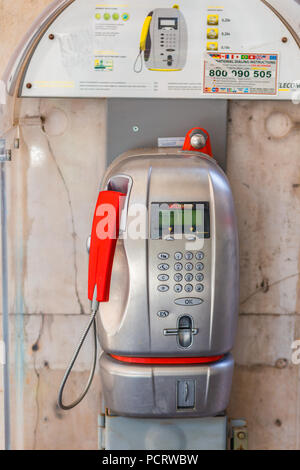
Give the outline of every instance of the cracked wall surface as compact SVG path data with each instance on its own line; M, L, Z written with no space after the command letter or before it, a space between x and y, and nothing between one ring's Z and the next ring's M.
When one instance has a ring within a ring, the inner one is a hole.
M59 384L74 347L87 321L88 305L86 292L88 260L85 245L90 229L95 200L105 165L106 100L27 100L22 101L20 146L7 170L9 217L9 298L11 339L11 374L13 447L29 449L97 449L97 417L100 407L100 387L98 376L86 400L70 414L58 410L56 403ZM238 334L234 353L236 362L232 395L228 416L247 418L249 425L249 448L254 449L300 449L300 416L299 367L291 363L291 342L300 337L299 318L300 226L300 105L284 102L231 102L229 117L228 174L235 198L239 227L241 266L241 296ZM0 75L15 46L42 8L52 2L43 0L0 0ZM79 358L67 390L67 399L71 400L80 391L88 376L92 353L91 337ZM3 439L3 426L0 425L0 440ZM0 381L0 401L3 394Z
M228 174L233 190L236 206L239 226L241 279L240 286L240 316L235 352L236 366L229 415L233 417L245 416L249 424L249 447L253 449L300 449L299 366L291 364L292 342L300 337L299 306L300 220L299 216L300 200L300 106L287 102L266 102L232 102L230 106L228 158Z
M56 403L59 384L83 329L88 320L87 282L88 262L86 242L90 232L93 210L105 164L104 148L105 138L105 101L77 100L23 100L20 115L21 127L20 148L7 169L9 264L9 298L11 341L12 418L13 444L17 449L70 448L97 448L97 416L100 409L100 390L96 379L91 396L72 413L58 411ZM66 401L71 401L80 393L88 377L92 354L91 341L79 357L70 385L67 386ZM61 110L65 117L66 125L62 134L48 124L52 114Z

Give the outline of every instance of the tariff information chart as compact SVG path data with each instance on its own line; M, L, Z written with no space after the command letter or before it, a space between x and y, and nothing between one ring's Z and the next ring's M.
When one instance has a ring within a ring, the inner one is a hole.
M256 54L234 53L227 54L217 53L208 53L205 55L204 68L204 86L203 93L208 94L233 94L274 95L278 94L277 93L278 54Z

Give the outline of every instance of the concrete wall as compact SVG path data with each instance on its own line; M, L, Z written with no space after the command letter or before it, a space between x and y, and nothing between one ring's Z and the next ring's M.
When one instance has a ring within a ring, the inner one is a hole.
M79 334L87 320L88 306L86 299L87 259L85 248L98 186L104 169L105 119L105 100L23 100L22 107L21 148L7 167L9 218L9 286L12 370L11 374L13 446L20 449L91 449L97 447L97 416L100 406L100 383L96 380L86 401L69 414L57 410L56 401L58 386ZM299 258L300 198L300 107L287 102L231 102L230 106L228 158L228 173L235 197L239 226L241 258L241 295L239 329L235 352L236 363L233 390L229 413L230 417L245 417L249 423L250 449L300 449L300 413L299 368L291 363L291 342L300 336ZM45 0L0 0L0 76L12 51L42 8L52 2ZM91 352L90 343L83 352L72 376L68 397L73 397L87 379ZM40 115L46 118L46 126L43 130L38 121L25 118ZM0 440L4 427L0 425Z

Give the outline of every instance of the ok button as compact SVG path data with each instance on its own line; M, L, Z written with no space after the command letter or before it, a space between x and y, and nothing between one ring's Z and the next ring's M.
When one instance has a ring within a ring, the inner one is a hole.
M203 299L199 298L195 298L187 297L185 298L175 299L175 304L183 306L194 306L199 305L203 303Z

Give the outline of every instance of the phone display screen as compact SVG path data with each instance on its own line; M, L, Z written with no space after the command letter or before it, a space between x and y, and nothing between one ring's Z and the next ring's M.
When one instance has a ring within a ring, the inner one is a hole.
M210 227L209 202L195 202L191 203L152 203L151 226L151 238L156 239L162 239L170 237L179 238L185 236L195 235L198 238L210 238Z
M159 25L159 29L167 28L171 28L176 29L178 28L178 19L176 18L160 18L158 19Z

